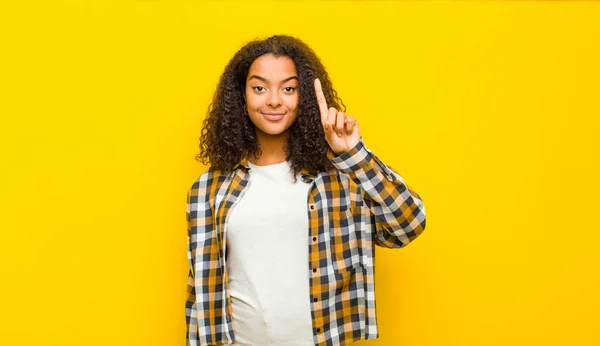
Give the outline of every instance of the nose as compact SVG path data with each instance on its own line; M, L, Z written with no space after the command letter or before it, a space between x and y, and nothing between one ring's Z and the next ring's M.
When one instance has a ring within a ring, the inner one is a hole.
M273 108L277 108L278 107L282 104L281 98L279 96L277 92L273 92L269 97L267 101L267 105Z

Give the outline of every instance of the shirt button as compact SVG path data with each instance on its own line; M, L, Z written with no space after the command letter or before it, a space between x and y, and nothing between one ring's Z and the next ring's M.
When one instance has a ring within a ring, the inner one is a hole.
M319 332L320 332L320 328L317 328L316 331Z
M311 204L310 207L311 210L314 210L315 209L315 205L313 204Z
M317 237L313 237L312 240L315 241L317 240Z
M318 270L315 268L313 268L313 272L316 272Z
M314 298L313 301L316 302L318 301L318 298Z

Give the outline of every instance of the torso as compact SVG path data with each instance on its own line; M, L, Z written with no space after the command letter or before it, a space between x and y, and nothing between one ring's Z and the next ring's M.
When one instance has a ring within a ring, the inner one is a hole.
M309 238L308 230L307 195L311 185L304 183L298 178L296 183L292 182L289 161L271 165L259 166L250 163L250 184L246 192L233 209L228 219L227 234L226 259L234 327L237 345L314 345L312 330L308 268Z

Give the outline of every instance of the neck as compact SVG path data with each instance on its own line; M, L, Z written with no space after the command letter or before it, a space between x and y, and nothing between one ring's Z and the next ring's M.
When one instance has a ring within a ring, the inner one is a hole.
M270 135L263 133L257 133L257 139L262 152L261 157L254 157L252 154L248 161L256 165L261 166L270 165L280 163L286 161L286 156L283 147L287 138L285 133L278 135Z

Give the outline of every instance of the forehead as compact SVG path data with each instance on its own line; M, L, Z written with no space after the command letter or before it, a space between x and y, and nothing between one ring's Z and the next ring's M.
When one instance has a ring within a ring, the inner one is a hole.
M273 54L266 54L255 59L251 65L247 76L254 75L258 75L273 81L281 80L296 74L295 66L293 60L286 56L275 57Z

